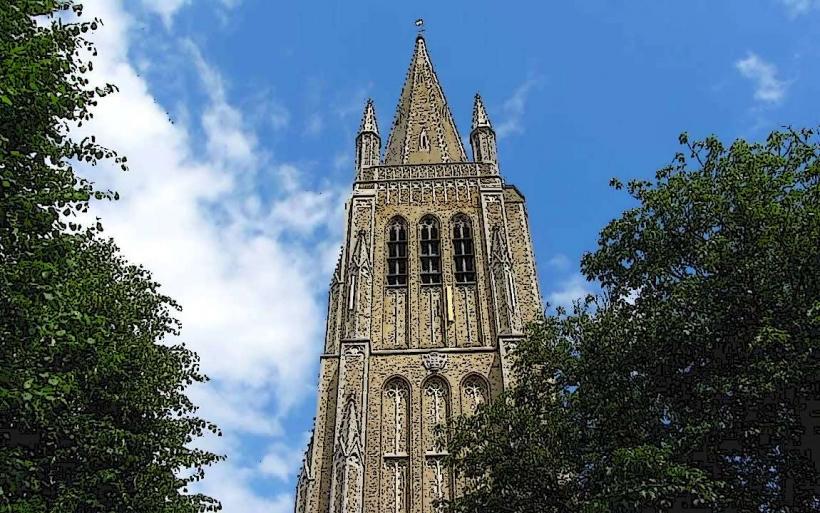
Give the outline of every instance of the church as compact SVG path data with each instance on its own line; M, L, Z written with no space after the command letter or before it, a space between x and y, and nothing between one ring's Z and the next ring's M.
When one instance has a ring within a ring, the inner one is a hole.
M513 383L509 352L523 336L523 326L540 316L542 305L524 197L513 185L506 184L500 172L494 130L480 96L475 95L469 141L473 156L469 160L431 62L424 37L418 35L384 152L373 101L367 102L356 140L355 178L346 209L343 245L330 285L324 348L320 362L317 410L313 432L297 483L295 513L427 513L436 511L436 501L459 494L459 483L443 464L446 449L436 435L436 427L455 415L468 415Z

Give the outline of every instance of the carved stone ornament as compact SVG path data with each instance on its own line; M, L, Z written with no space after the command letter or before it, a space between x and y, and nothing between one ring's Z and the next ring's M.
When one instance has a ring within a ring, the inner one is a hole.
M423 364L426 370L433 373L439 372L445 368L447 363L447 355L435 352L433 352L426 354L422 355Z
M348 357L358 358L364 356L364 350L363 346L359 345L348 345L345 350L344 355Z

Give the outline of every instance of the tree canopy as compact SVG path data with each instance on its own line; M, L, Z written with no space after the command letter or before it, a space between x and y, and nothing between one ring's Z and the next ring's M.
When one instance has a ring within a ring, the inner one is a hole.
M180 344L172 345L165 339L178 334L180 326L173 313L180 307L161 292L148 271L125 261L112 241L102 238L100 223L79 223L77 215L87 212L91 199L116 199L116 193L99 190L76 173L76 166L111 162L126 169L126 158L96 143L94 135L77 141L70 129L90 119L99 99L116 91L115 85L92 87L87 76L93 66L94 46L84 37L103 23L97 19L81 21L81 6L58 0L0 2L0 511L29 512L190 512L216 509L220 504L206 495L187 493L188 484L201 478L207 465L222 458L189 445L207 430L218 433L217 427L195 416L196 407L185 396L185 386L208 379L199 371L196 354Z
M763 144L738 140L727 147L714 137L692 143L682 134L683 151L651 181L633 180L625 188L638 203L602 229L596 250L582 257L581 268L587 279L600 282L601 292L531 326L514 354L518 385L472 417L454 420L449 433L450 462L466 488L464 496L447 505L455 512L641 512L645 511L804 512L820 511L820 461L817 412L820 406L820 142L815 131L786 129L772 133ZM614 178L611 185L620 190L623 184Z

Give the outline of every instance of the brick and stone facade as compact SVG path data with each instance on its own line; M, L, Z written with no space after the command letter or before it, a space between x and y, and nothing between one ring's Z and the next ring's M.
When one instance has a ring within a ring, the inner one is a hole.
M508 352L522 336L523 326L541 313L541 300L524 199L516 188L505 183L499 172L494 131L480 97L476 94L470 138L474 160L468 160L428 54L424 38L418 37L384 156L373 103L368 101L356 141L356 175L352 195L346 206L346 226L343 247L330 285L326 338L320 365L317 416L296 489L296 513L433 513L435 500L458 492L457 484L442 463L444 448L434 435L434 427L454 415L469 414L512 383Z

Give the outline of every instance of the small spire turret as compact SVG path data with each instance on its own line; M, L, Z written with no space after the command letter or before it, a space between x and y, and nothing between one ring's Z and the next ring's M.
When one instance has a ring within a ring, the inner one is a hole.
M488 116L482 99L480 95L476 92L474 103L471 134L470 138L473 154L473 160L476 162L483 162L497 164L497 153L496 136L493 128Z
M476 93L474 101L474 105L472 119L472 125L471 130L474 130L485 127L491 129L492 127L481 97L479 93Z
M379 134L378 126L375 113L374 104L372 99L368 99L365 108L359 130L359 134L366 132L372 132L378 136Z
M358 134L356 140L356 161L357 179L360 175L363 168L375 166L380 164L381 141L379 133L373 100L368 98L364 111Z

